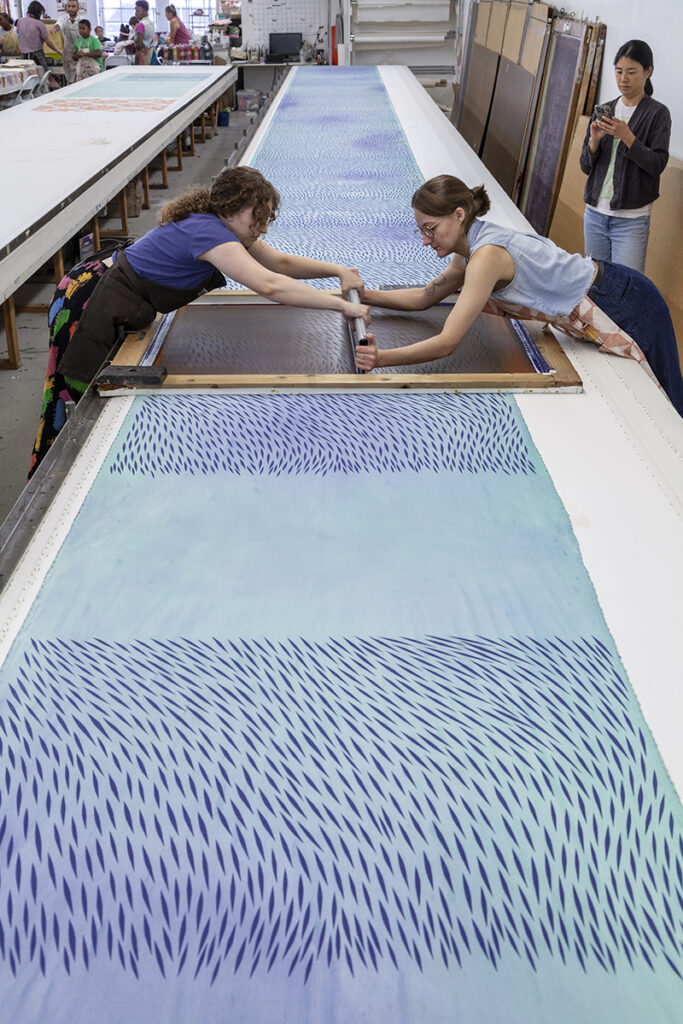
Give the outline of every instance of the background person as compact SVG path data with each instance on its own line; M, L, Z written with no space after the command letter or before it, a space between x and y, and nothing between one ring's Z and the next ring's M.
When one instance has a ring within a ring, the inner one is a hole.
M20 52L18 40L14 25L13 19L5 12L0 12L0 54L4 57L11 57L18 56Z
M74 47L74 59L77 64L76 79L80 80L100 73L104 68L101 45L98 39L91 35L91 22L87 19L80 19L79 24L79 36Z
M72 84L76 79L76 64L74 60L74 46L79 36L79 0L66 0L64 13L58 18L56 23L62 35L63 44L62 57L62 64L67 84Z
M137 0L135 7L135 15L137 22L134 28L135 38L135 65L149 65L153 60L155 37L155 28L148 15L149 7L147 0Z
M170 5L165 8L165 15L169 22L169 31L167 41L169 45L177 44L175 45L187 44L192 41L192 35L177 14L177 11L174 5Z
M137 24L137 18L133 15L129 20L128 25L122 24L120 34L117 41L114 45L113 51L115 54L124 53L129 56L135 55L135 28Z
M283 253L267 245L262 239L277 212L280 200L277 190L256 170L249 167L225 168L210 188L196 187L166 203L159 213L160 225L111 259L90 258L70 271L59 284L49 310L50 347L43 405L29 476L33 474L66 420L65 401L77 402L123 332L146 328L158 312L169 312L187 304L209 289L226 285L224 275L262 295L286 305L336 310L351 318L367 315L367 306L349 302L329 291L316 289L297 279L339 277L342 292L363 286L357 272L343 266ZM226 318L230 316L230 306L224 306Z
M584 196L586 207L584 217L585 253L596 259L612 261L644 272L652 204L659 194L660 175L668 162L671 118L668 108L652 98L653 55L649 45L641 40L630 40L618 50L615 60L616 81L620 96L606 104L611 116L591 116L580 156L581 169L588 175Z
M620 265L565 252L547 238L477 219L489 211L489 198L483 186L472 189L453 176L441 175L426 182L414 193L412 204L417 226L416 231L440 258L453 257L443 273L424 287L391 291L365 290L361 296L368 304L399 310L424 310L462 289L439 335L401 348L378 351L372 334L368 345L356 347L356 362L360 369L417 363L451 355L481 311L552 323L572 334L599 343L602 349L647 360L646 365L662 386L679 413L683 417L683 383L673 325L666 303L652 282L639 272Z
M51 38L47 28L41 20L45 12L44 6L37 0L31 0L25 17L20 18L16 23L17 34L21 56L25 59L30 59L47 71L48 64L43 48L45 43L61 55L62 51Z

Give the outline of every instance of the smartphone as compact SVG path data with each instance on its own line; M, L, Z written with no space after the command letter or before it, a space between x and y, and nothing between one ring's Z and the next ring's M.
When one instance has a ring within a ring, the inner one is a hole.
M595 118L600 119L603 117L607 117L612 118L613 116L610 106L597 104L594 109Z

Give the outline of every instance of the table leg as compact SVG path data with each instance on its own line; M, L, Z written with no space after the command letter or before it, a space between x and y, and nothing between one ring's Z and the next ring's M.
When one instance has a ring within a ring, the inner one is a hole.
M49 311L52 298L49 303L41 302L35 302L27 304L16 305L12 297L13 309L13 313L45 313ZM61 246L53 255L54 285L58 286L65 274L64 260Z
M164 148L161 153L162 162L161 169L162 178L161 182L157 183L150 182L149 187L152 188L157 188L168 189L169 185L168 180L168 167L166 149Z
M9 296L2 304L2 310L4 322L8 356L7 360L0 360L0 368L18 369L20 366L20 359L18 341L18 335L16 323L16 317L13 296Z
M102 230L101 228L99 233L101 237L117 237L122 233L127 236L129 229L128 220L128 213L127 206L126 189L124 188L119 194L121 227L120 231L118 230Z
M120 193L122 233L127 236L129 232L128 213L126 189L125 187Z
M61 246L53 256L53 263L55 275L55 285L59 285L59 284L64 276L65 271L64 266L63 254Z
M174 167L169 166L169 170L178 171L182 171L183 167L182 158L182 132L176 139L176 155L177 163Z

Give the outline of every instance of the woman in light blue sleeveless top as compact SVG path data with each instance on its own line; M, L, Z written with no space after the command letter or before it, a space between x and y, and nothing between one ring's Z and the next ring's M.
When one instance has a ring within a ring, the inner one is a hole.
M483 185L472 189L453 176L441 175L426 182L414 193L412 204L418 236L442 258L452 257L442 273L423 287L386 291L365 289L362 300L372 305L399 310L420 310L429 308L456 292L461 292L439 335L400 348L378 349L374 337L369 334L369 344L356 348L356 361L359 369L419 363L444 357L452 353L491 298L505 304L505 308L519 308L518 316L551 320L569 315L585 296L640 346L653 372L678 411L683 417L683 384L674 330L666 303L652 282L636 270L565 252L547 238L478 220L491 206Z

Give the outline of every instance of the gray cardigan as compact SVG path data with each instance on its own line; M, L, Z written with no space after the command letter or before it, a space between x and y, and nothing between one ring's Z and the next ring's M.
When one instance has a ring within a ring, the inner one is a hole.
M637 138L629 149L622 141L618 145L614 170L614 193L610 203L611 208L617 210L637 209L649 204L658 197L660 176L667 163L669 155L668 151L671 128L671 118L668 108L646 94L638 104L629 121L629 127ZM584 201L591 206L596 206L610 160L613 138L606 135L601 139L596 154L592 155L589 149L590 124L596 119L594 113L589 122L580 157L580 166L588 178L584 194ZM609 102L613 117L617 100Z

